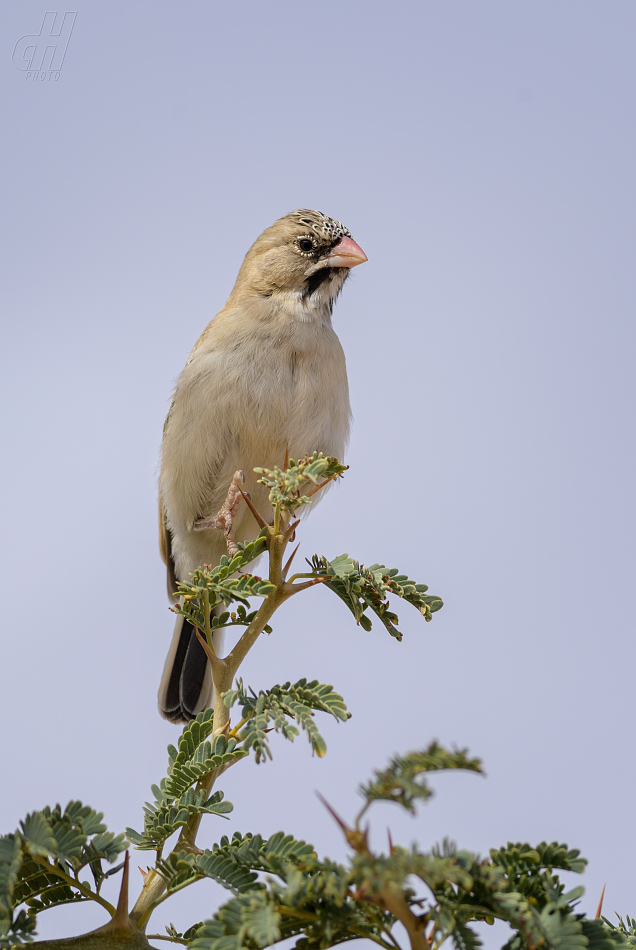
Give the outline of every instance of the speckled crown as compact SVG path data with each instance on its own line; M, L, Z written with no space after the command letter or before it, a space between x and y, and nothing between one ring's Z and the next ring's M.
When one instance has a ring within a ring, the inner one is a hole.
M342 223L318 211L307 209L300 209L290 213L286 217L298 223L311 228L325 243L332 243L342 237L347 237L351 238L351 233Z

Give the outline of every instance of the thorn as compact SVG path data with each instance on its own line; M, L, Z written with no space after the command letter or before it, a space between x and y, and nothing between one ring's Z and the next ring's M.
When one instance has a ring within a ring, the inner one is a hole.
M322 804L328 811L345 834L349 833L350 829L321 794L317 790L315 793Z
M221 728L213 730L213 736L215 737L219 735L226 735L229 733L231 724L229 719Z
M361 854L369 852L368 845L368 824L364 831L357 829L350 829L320 793L316 792L317 797L332 816L341 829L347 841L354 851Z
M305 493L307 497L310 497L316 493L324 487L331 481L336 478L335 474L318 485L314 486L311 490Z
M217 656L215 652L210 647L205 637L200 633L199 629L195 627L196 636L205 652L213 667L220 669L225 668L225 661Z
M252 503L249 495L246 493L239 487L239 491L240 493L258 524L261 529L266 527L267 523L262 517Z
M283 534L284 540L287 542L294 539L295 531L300 523L300 519L298 519L291 524L290 524Z
M604 898L606 886L604 883L598 907L596 914L596 919L600 918L601 916L602 909Z
M282 577L284 581L286 579L291 565L296 554L301 544L298 544L290 556L282 571Z
M285 452L284 471L287 471L289 464L289 443L287 443Z
M390 829L388 828L387 827L387 831L389 846L390 854L393 855L394 850L392 838Z
M138 866L138 869L142 875L143 878L145 878L148 872L143 870L144 869L140 866Z
M110 924L113 929L122 928L127 926L129 920L128 911L128 895L129 873L129 852L126 851L124 866L119 897L115 914L111 920Z

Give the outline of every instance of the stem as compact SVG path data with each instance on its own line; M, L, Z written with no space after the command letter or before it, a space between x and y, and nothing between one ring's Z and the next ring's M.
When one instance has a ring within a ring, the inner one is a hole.
M279 534L280 510L280 506L277 504L275 508L274 517L274 523L273 527L274 535L275 536Z
M355 822L356 829L358 827L362 818L372 803L369 799L364 805L356 817Z
M42 856L38 855L31 855L32 859L46 869L48 873L54 874L71 886L77 889L88 899L94 900L100 904L110 913L111 917L115 915L115 907L97 893L73 878L54 865L50 864L48 860Z
M209 592L206 588L204 591L204 605L205 635L209 647L213 650L212 631L211 633L210 614Z
M390 931L385 930L386 935L388 939L394 947L398 950L402 950L401 946L393 935Z
M248 722L251 717L243 717L240 721L228 734L228 738L235 738L246 723Z
M147 940L158 939L171 942L180 944L188 947L188 942L184 940L166 935L156 934L147 935Z
M268 539L269 559L269 580L276 588L265 598L254 618L222 664L211 664L214 687L214 735L218 735L227 729L230 721L230 709L226 706L223 694L231 688L235 676L241 664L278 607L295 592L294 588L284 580L282 567L284 554L288 541L278 530L279 518L277 509L274 528L270 528ZM166 889L165 881L156 871L150 870L145 878L142 891L130 915L131 920L143 931L155 907L163 900ZM191 816L183 827L173 852L185 851L198 852L195 843L202 817L202 814ZM203 790L208 798L218 776L228 767L223 767L210 772L200 780L195 788L197 792Z
M411 945L412 950L430 950L429 944L424 931L424 924L410 909L407 903L402 890L396 883L390 882L380 892L380 896L386 909L403 924L407 932Z

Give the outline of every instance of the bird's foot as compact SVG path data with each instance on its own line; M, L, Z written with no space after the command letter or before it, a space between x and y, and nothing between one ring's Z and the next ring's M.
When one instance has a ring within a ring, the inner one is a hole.
M234 475L224 503L218 513L210 518L203 518L194 523L193 530L198 531L213 529L223 530L226 537L228 556L232 557L239 551L235 540L233 523L242 499L240 484L245 482L244 472L237 470Z

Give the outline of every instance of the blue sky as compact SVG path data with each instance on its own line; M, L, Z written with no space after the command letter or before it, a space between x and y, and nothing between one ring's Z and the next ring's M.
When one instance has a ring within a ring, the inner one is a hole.
M164 771L166 746L179 733L156 713L155 695L172 627L156 540L156 472L161 429L173 384L199 332L224 303L248 246L275 218L297 207L314 207L344 222L370 258L346 286L333 318L347 355L354 419L347 478L303 525L301 555L342 553L398 567L442 596L446 605L430 625L402 606L404 642L355 627L341 604L320 589L284 606L271 637L259 643L242 669L255 689L306 676L335 684L355 716L347 725L324 724L330 753L320 761L301 743L274 742L274 762L231 770L223 786L236 808L228 824L209 819L201 836L205 846L233 828L268 834L283 828L337 859L347 850L313 791L318 788L345 817L357 811L356 785L392 754L441 740L483 757L488 778L450 774L435 781L439 794L414 821L379 805L371 826L379 848L389 822L395 839L427 846L446 835L481 854L508 841L563 840L590 859L582 907L592 913L607 882L606 911L635 914L633 793L634 335L635 7L626 0L509 2L260 4L114 2L99 5L81 0L59 79L32 82L11 61L16 40L40 29L46 6L6 0L0 11L4 52L0 60L4 147L2 338L3 709L0 744L11 778L0 791L2 829L10 832L27 811L77 797L102 810L114 831L141 824L141 805ZM180 928L213 912L223 893L202 883L156 912L156 928L171 920ZM83 907L41 915L43 938L80 932L105 921L99 908ZM485 934L487 948L506 942L501 928Z

